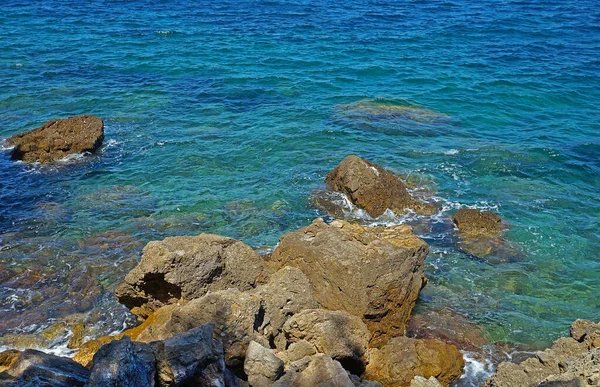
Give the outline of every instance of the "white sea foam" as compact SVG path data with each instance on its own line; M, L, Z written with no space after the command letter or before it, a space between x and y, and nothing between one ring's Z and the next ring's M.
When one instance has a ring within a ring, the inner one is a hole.
M447 151L442 152L446 155L455 155L459 153L459 150L455 149L451 149Z
M471 352L463 352L463 357L465 361L465 365L464 372L460 379L462 380L461 386L480 386L483 382L486 379L494 373L495 368L490 359L477 360Z

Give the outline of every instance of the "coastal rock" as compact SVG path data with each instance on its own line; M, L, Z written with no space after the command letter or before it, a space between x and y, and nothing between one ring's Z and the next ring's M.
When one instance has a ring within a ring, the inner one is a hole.
M157 361L159 386L225 386L226 370L224 362L223 345L221 341L213 338L214 324L206 324L177 335L163 341L152 342L149 346L153 348Z
M100 147L104 138L104 125L101 119L95 116L84 115L71 117L64 119L52 119L40 127L24 133L18 134L7 139L7 145L12 146L11 159L16 160L22 160L26 162L36 162L47 163L61 159L71 154L87 152L93 152Z
M297 231L287 233L280 238L280 244L271 255L269 264L276 267L291 266L299 268L309 279L317 299L323 308L334 310L343 310L354 316L361 316L372 334L371 346L376 346L386 341L388 337L404 334L404 327L416 302L420 290L425 284L423 269L425 258L429 250L427 244L412 233L410 226L404 225L389 227L365 227L341 221L335 221L328 225L321 219L316 219L312 224Z
M35 350L28 349L24 351L15 359L7 370L2 373L5 377L3 381L12 386L34 386L63 387L84 386L89 376L89 370L79 364L68 358L48 354Z
M249 343L253 340L268 347L268 340L259 333L264 322L264 312L259 298L249 294L243 293L236 289L229 289L221 291L210 292L201 298L195 299L186 304L177 307L172 311L170 319L161 325L151 325L151 329L147 328L139 335L138 340L150 341L167 339L175 335L211 322L215 323L215 336L223 341L227 366L233 371L241 369Z
M208 234L203 234L198 236L169 237L161 241L150 241L144 249L140 263L126 275L124 282L117 287L115 294L120 302L130 308L132 312L144 318L153 311L165 305L175 303L181 300L190 300L201 297L209 291L223 290L229 288L236 288L243 291L253 288L260 279L264 269L263 258L243 242L230 238Z
M600 347L600 323L596 324L590 321L579 319L572 323L570 329L570 333L571 337L579 342L585 343L589 349L594 348Z
M308 357L316 354L317 353L316 349L314 345L305 340L300 340L290 344L286 350L278 352L277 356L283 360L286 365Z
M254 341L251 341L248 347L244 364L244 371L248 377L249 384L254 387L264 387L271 386L284 372L284 362L274 354L272 350L266 348Z
M5 371L10 368L13 363L20 357L21 353L21 351L20 351L12 349L11 350L7 350L0 353L0 373Z
M455 346L446 344L436 340L422 340L405 337L395 337L382 347L369 350L369 363L362 378L379 381L384 387L392 387L409 386L415 376L421 376L427 378L433 376L444 386L449 386L452 382L460 377L465 364L462 355Z
M273 385L276 387L354 387L354 386L347 373L339 362L332 359L326 355L317 355L302 372L294 374L290 374L291 378L281 379Z
M600 348L594 348L583 357L568 362L561 365L564 366L560 375L552 375L546 378L539 386L545 387L556 386L575 386L579 387L596 386L600 386Z
M411 383L409 387L443 387L436 378L432 376L428 379L425 378L421 376L415 376Z
M367 327L359 317L349 315L346 311L331 311L319 309L305 310L294 316L284 324L283 332L289 344L301 341L305 341L313 345L317 352L325 354L338 361L347 369L357 374L361 374L364 370L367 361L366 356L370 334Z
M283 349L285 345L285 339L280 333L283 326L290 317L306 309L314 309L320 307L309 280L300 269L294 267L286 266L275 273L270 277L267 284L258 287L250 293L256 295L261 300L264 310L264 324L262 333L276 344L277 348Z
M549 349L537 352L535 356L527 359L518 364L507 362L499 364L497 368L496 373L486 380L484 387L510 387L514 386L525 387L536 387L546 379L553 375L561 375L568 366L579 359L584 358L588 353L588 346L584 343L578 341L570 337L557 339Z
M467 236L483 236L491 238L500 236L503 232L502 219L497 215L489 211L480 211L476 209L467 209L463 208L458 211L451 219L458 229L460 234Z
M133 343L128 336L122 339L111 342L105 345L98 350L94 356L89 378L87 386L102 387L120 386L143 387L155 387L156 365L156 358L150 346L144 343Z
M473 322L449 309L446 308L439 311L430 311L423 314L412 315L406 327L406 336L421 339L436 339L455 346L460 350L478 352L484 346L490 344L489 340L485 331Z
M411 196L402 182L399 178L379 166L354 155L349 155L340 164L327 175L325 182L331 189L344 193L352 203L366 210L371 217L377 217L381 215L388 209L397 214L403 213L410 209L423 214L433 214L435 206L417 200Z

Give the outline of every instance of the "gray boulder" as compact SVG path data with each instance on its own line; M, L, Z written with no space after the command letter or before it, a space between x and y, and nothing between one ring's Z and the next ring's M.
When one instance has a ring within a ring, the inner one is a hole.
M271 386L277 379L283 375L284 369L284 362L274 354L271 349L266 348L254 341L251 341L248 347L244 364L244 371L248 377L249 384L254 387L264 387Z
M49 354L35 350L28 349L22 352L20 356L14 360L7 370L1 373L0 383L4 383L6 385L24 387L61 387L84 386L88 379L90 371L84 367L70 359Z

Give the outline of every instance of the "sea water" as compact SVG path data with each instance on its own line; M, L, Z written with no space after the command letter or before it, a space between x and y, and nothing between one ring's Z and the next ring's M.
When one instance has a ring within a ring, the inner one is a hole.
M14 279L0 286L0 333L35 333L64 317L78 313L97 326L97 336L121 329L132 322L112 296L113 288L138 261L145 242L170 236L215 233L237 238L264 252L273 248L282 234L306 225L321 213L308 198L322 187L324 176L348 154L357 154L398 174L416 191L439 205L440 211L415 231L432 246L425 271L430 283L422 292L416 312L449 308L479 324L494 342L500 341L538 348L567 333L569 324L578 317L600 321L600 108L600 8L595 0L567 1L409 1L375 0L337 1L107 1L5 1L0 4L0 139L36 127L50 119L86 113L104 118L106 141L98 154L45 167L10 161L7 149L0 156L0 265ZM519 255L478 259L458 249L449 216L460 207L491 209L511 225L505 239ZM384 219L362 221L395 223L416 220L390 214Z

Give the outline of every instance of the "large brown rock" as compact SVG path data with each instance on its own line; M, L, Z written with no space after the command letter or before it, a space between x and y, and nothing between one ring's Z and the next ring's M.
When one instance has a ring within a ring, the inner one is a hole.
M248 348L244 364L244 371L248 378L249 384L254 387L267 387L272 386L275 381L284 374L284 362L274 354L272 350L261 345L256 342L251 341Z
M475 209L468 209L462 208L452 218L453 223L457 226L460 234L467 236L483 236L491 238L500 236L504 229L501 218L497 215L489 211L482 211Z
M346 194L352 203L366 210L369 215L373 217L380 216L388 209L397 214L403 213L410 209L422 214L432 214L436 206L421 202L411 196L399 178L379 166L354 155L349 155L339 165L328 174L325 180L329 187L336 191Z
M15 135L7 140L7 145L14 147L11 152L11 159L16 160L22 160L28 162L36 162L47 163L61 159L71 154L87 152L93 152L100 147L104 138L103 121L98 117L86 115L69 117L65 119L52 119L40 127L27 132Z
M165 305L202 297L209 291L223 290L229 288L236 288L242 291L252 289L261 278L264 268L264 263L261 256L241 241L217 235L205 234L197 236L170 237L160 241L149 242L144 249L140 263L126 275L125 280L114 290L118 300L132 310L132 312L144 318L157 309Z
M275 386L306 387L355 387L349 376L340 363L332 359L326 355L318 355L309 363L308 367L301 372L295 375L290 384L281 382Z
M386 341L388 337L404 333L404 328L417 299L420 290L425 284L423 269L425 258L429 250L427 244L412 233L410 226L404 225L392 227L365 227L341 221L335 221L328 225L321 219L317 219L310 225L297 231L288 233L282 236L279 245L272 254L270 264L277 267L292 266L299 268L309 279L317 299L323 308L334 310L343 310L353 315L362 317L372 335L371 345L376 346Z
M434 376L443 386L449 386L452 382L460 377L465 364L462 355L455 346L446 344L436 340L423 340L404 337L395 337L382 347L369 350L370 360L363 377L367 379L377 380L385 387L394 387L409 386L415 376L421 376L427 378Z
M340 311L331 311L319 309L305 310L289 319L284 326L283 332L289 344L305 341L313 345L317 352L325 354L338 361L347 369L356 374L361 374L364 370L367 360L367 348L370 336L368 329L359 317L350 315L346 312Z

